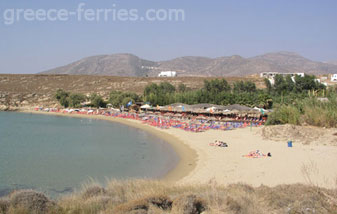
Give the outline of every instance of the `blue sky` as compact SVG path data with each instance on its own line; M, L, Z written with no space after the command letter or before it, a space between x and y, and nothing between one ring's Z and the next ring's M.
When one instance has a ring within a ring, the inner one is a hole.
M296 52L310 59L320 61L337 60L337 1L333 0L222 0L205 1L185 0L136 0L96 1L60 0L56 1L46 0L1 0L0 5L0 73L34 73L70 63L83 57L102 54L125 53L132 53L140 57L151 60L164 60L182 56L205 56L210 57L227 56L236 54L246 57L250 57L269 52L282 51L289 51ZM25 21L21 20L11 25L4 25L4 12L8 9L66 9L74 12L82 1L86 4L84 9L112 8L114 3L116 9L138 9L140 14L148 9L183 9L185 13L185 21L106 21L78 21L74 19L67 21Z

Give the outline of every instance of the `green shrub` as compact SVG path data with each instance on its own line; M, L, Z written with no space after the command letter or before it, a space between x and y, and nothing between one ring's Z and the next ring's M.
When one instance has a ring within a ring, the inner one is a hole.
M337 101L336 96L332 96L326 101L322 101L315 98L308 98L303 100L299 100L292 105L287 105L285 104L277 106L274 110L269 116L266 125L286 124L303 125L308 125L331 128L332 127L337 127Z
M302 117L303 121L307 124L315 126L326 127L337 127L337 101L335 96L333 96L327 101L320 101L314 98L305 100L303 102L303 109L304 113Z
M299 125L300 123L300 118L301 114L299 110L295 106L285 105L279 105L281 106L277 106L274 110L268 117L267 123L265 124L269 125L288 124L286 123L290 124Z

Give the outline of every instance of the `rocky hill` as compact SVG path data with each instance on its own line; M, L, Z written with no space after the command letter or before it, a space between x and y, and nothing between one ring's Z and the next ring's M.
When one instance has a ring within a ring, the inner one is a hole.
M121 76L131 76L135 77L156 76L162 71L177 71L178 76L243 76L261 73L262 72L278 72L282 73L301 72L318 75L332 73L337 73L337 65L333 63L326 63L309 60L295 53L287 52L279 52L275 53L271 53L249 58L244 58L237 55L226 57L211 58L192 56L181 57L166 61L156 62L142 59L131 54L122 54L104 55L88 57L64 66L42 72L44 74L62 74L85 75L98 75Z

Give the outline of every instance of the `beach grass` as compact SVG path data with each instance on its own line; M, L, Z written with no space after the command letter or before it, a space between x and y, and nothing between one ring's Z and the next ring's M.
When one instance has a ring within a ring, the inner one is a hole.
M26 214L31 213L38 214L43 213L68 214L95 214L103 213L107 214L156 213L160 214L165 213L169 214L220 213L234 213L238 214L257 213L337 213L337 190L332 190L321 188L311 185L296 184L290 185L279 185L275 187L269 187L265 186L255 187L240 183L223 186L219 185L213 181L207 184L201 185L169 185L165 182L152 180L127 180L121 181L115 180L111 180L105 188L96 183L89 183L83 186L82 189L70 195L62 197L55 202L49 200L47 201L38 193L31 190L30 197L32 197L18 203L17 199L20 193L14 192L6 199L1 199L0 208L0 213L19 214ZM16 195L16 203L13 202L13 195ZM40 205L38 206L27 206L30 204ZM41 198L43 198L45 203L41 203Z

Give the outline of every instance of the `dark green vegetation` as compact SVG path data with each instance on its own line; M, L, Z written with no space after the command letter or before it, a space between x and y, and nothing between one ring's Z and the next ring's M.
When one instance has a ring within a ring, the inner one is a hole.
M306 76L302 78L298 76L295 77L295 83L288 79L291 77L282 78L278 76L275 79L275 84L266 88L272 96L275 104L273 110L274 110L268 117L267 125L285 124L304 125L310 125L324 127L337 127L337 93L336 87L329 88L327 91L323 84L316 83L313 76Z
M205 80L203 88L196 90L191 90L181 84L177 89L169 83L153 84L147 86L144 91L144 100L154 105L166 105L174 103L199 104L200 103L209 103L221 105L236 104L240 104L253 107L256 106L267 108L271 108L271 96L264 90L257 90L255 84L249 81L245 82L241 81L234 83L233 87L224 79L217 79L213 80Z
M135 93L115 91L112 91L109 96L109 98L108 102L114 106L115 107L119 107L122 105L126 106L131 100L132 102L133 103L142 101L141 97Z
M337 100L336 95L330 95L326 100L322 101L312 97L303 99L296 100L293 104L282 104L276 105L273 112L268 117L267 125L285 124L304 125L311 125L315 126L332 128L333 127L337 127Z
M328 127L337 127L337 105L336 101L337 87L328 89L322 84L318 83L313 75L297 76L294 77L295 81L289 76L276 75L274 85L270 84L269 80L265 79L266 89L258 89L254 83L249 81L239 81L235 82L231 85L224 79L205 80L202 88L196 90L192 90L183 84L179 84L177 88L168 82L163 82L159 84L152 83L146 86L142 96L133 93L116 91L112 91L106 101L99 95L93 94L88 98L80 94L71 94L62 90L58 90L56 96L62 106L67 107L80 107L81 103L87 100L91 102L90 106L97 107L104 107L109 103L115 107L126 106L130 101L134 102L147 102L154 106L158 105L162 106L174 103L182 103L191 104L208 103L222 105L239 104L251 107L257 107L275 110L269 116L268 124L283 124L287 123L299 125L305 124ZM326 100L319 100L318 97Z
M132 104L138 101L141 101L141 97L134 93L126 93L118 91L112 91L109 96L109 100L105 101L102 96L95 93L92 94L88 97L82 94L77 93L73 93L67 92L61 89L58 89L56 94L55 97L63 107L70 107L79 108L85 106L94 107L98 108L101 107L106 107L108 103L112 104L114 107L118 107L122 105L126 106L125 105L132 100ZM85 102L89 101L89 103Z
M160 214L164 213L169 214L198 214L202 213L215 214L221 213L228 214L236 214L257 213L262 214L277 213L337 213L336 190L329 190L322 188L311 186L298 184L288 185L281 185L274 187L261 186L256 188L242 184L232 184L225 187L215 184L188 186L177 186L171 185L161 182L145 180L133 180L129 181L111 181L105 189L97 184L91 184L83 187L83 190L70 196L62 198L57 201L52 201L42 194L31 190L23 190L12 193L6 198L0 198L0 214L78 214L97 214L101 213L110 214Z
M98 108L100 107L104 107L106 106L106 102L103 99L103 97L95 93L92 94L88 97L82 94L77 93L73 93L67 92L61 89L58 89L56 93L55 97L63 107L70 107L79 108L86 104L84 103L88 100L91 102L90 106Z
M177 89L169 83L151 84L146 87L144 91L144 100L151 103L153 105L165 105L178 102L188 104L209 103L221 105L238 104L254 107L256 106L268 109L272 108L274 104L292 104L293 101L302 100L309 97L309 92L312 91L318 95L322 95L326 94L325 86L315 81L315 76L305 75L304 77L298 76L295 77L295 81L294 83L289 75L285 78L281 75L277 75L275 79L275 84L271 85L268 79L264 80L268 89L257 89L255 83L248 81L236 81L233 85L229 85L225 79L205 80L202 88L198 90L190 90L182 84Z

